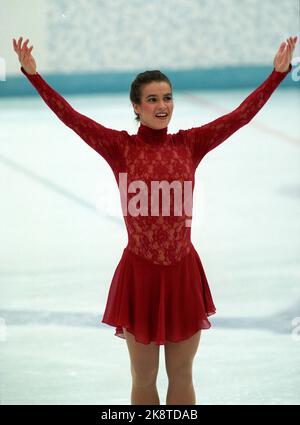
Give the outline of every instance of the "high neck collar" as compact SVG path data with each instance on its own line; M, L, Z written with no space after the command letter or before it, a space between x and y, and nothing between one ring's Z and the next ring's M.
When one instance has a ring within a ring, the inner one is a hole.
M141 123L139 128L137 134L143 141L149 144L156 145L162 143L167 139L167 135L168 127L166 127L162 129L153 129L149 127L144 125Z

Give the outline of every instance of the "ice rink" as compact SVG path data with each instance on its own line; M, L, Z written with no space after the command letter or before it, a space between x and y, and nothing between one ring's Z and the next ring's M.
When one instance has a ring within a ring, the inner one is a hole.
M109 165L70 129L61 122L39 97L0 98L0 143L1 239L0 358L1 362L0 379L1 404L130 404L131 379L129 357L125 339L114 336L115 328L101 322L112 277L127 242L127 234L122 215L117 185ZM194 363L194 384L198 404L300 404L300 157L299 90L279 87L254 119L206 156L197 169L193 212L192 241L203 263L217 310L216 315L210 317L212 327L202 332L200 344ZM174 93L175 108L168 132L172 133L204 124L236 108L254 89L208 91L182 91ZM137 129L128 95L123 94L65 97L75 109L108 127L135 133ZM164 362L164 347L160 346L158 388L161 405L165 403L168 382Z

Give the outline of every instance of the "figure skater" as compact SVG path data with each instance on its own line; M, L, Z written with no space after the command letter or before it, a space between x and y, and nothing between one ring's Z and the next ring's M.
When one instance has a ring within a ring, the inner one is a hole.
M174 105L172 84L167 76L158 70L146 71L137 75L131 85L130 97L136 120L140 125L136 134L130 135L125 130L121 131L108 128L74 110L66 100L45 82L36 69L36 63L32 55L33 46L28 47L29 40L24 41L22 37L17 41L13 38L13 47L18 56L22 72L58 118L75 132L93 149L107 161L119 186L123 214L128 236L128 241L113 275L102 322L115 328L115 335L126 340L129 356L132 381L131 404L158 405L160 401L156 385L159 363L159 347L164 345L166 371L168 376L167 405L196 404L192 373L193 361L199 345L202 330L211 327L208 317L216 312L208 283L200 258L191 241L191 213L181 210L178 214L178 206L186 194L186 187L194 188L194 177L197 167L206 154L219 145L239 129L251 121L292 68L291 61L297 37L290 37L280 45L273 62L274 67L268 78L234 110L202 126L179 131L175 134L168 134L168 125L171 119ZM188 203L192 201L192 193L186 198ZM174 196L170 197L171 188ZM162 202L158 201L161 193Z

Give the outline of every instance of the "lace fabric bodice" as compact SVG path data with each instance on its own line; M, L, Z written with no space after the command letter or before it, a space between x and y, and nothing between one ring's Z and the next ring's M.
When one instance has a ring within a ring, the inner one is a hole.
M181 138L171 135L167 135L165 131L161 135L161 141L152 145L144 141L141 134L151 136L153 130L141 125L138 134L134 136L129 136L123 152L124 159L122 172L126 173L128 189L132 183L134 191L134 182L141 182L139 190L146 202L138 204L140 215L134 216L127 207L128 214L124 216L128 233L129 249L136 254L156 264L165 265L173 264L189 253L191 243L190 239L191 229L191 210L185 209L184 199L188 198L185 202L192 202L192 191L194 187L194 169L190 151ZM165 183L165 191L161 190L157 192L152 187L152 182ZM136 196L137 190L129 194L127 188L127 206ZM178 195L175 199L175 190Z

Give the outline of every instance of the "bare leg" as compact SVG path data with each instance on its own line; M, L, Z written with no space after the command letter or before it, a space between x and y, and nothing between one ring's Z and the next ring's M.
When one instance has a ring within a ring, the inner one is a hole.
M192 371L194 357L197 351L201 334L200 330L189 339L176 343L169 343L165 345L165 356L166 366L169 382L166 400L166 404L181 405L179 404L196 405L196 397L193 384Z
M159 363L159 346L154 343L147 344L143 344L136 341L134 335L129 332L124 328L123 329L128 347L131 365L132 384L131 399L131 404L134 405L138 404L159 405L160 403L159 397L156 385Z

